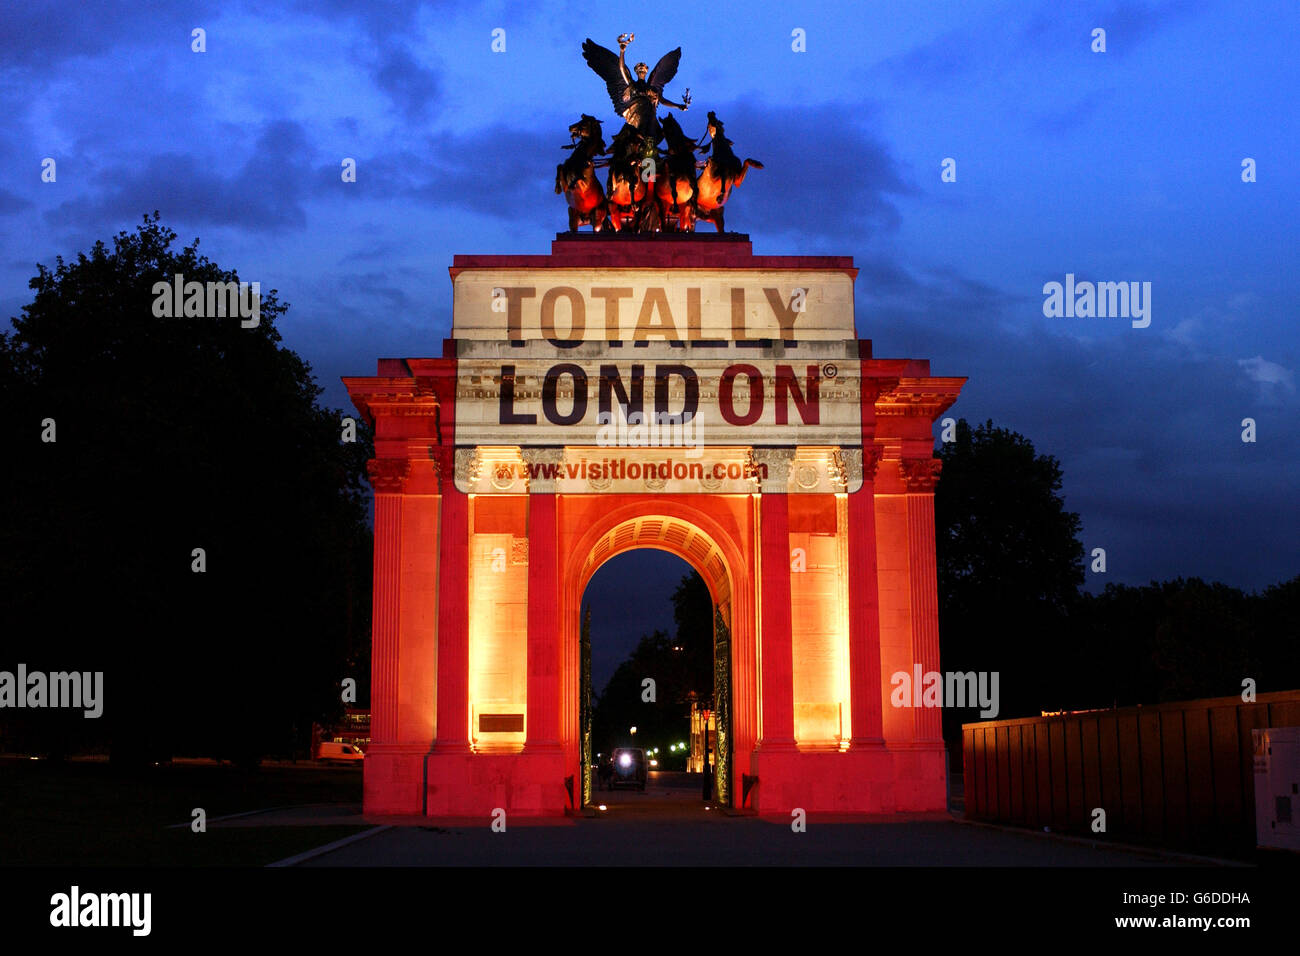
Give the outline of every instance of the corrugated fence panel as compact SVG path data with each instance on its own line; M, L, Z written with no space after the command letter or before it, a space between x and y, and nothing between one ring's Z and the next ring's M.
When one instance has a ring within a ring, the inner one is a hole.
M1066 719L1064 723L1068 788L1068 811L1067 826L1079 827L1087 818L1084 802L1084 777L1080 719L1072 717Z
M1300 726L1300 700L1292 701L1281 700L1269 703L1269 727L1294 726Z
M1160 724L1166 833L1166 840L1183 846L1187 838L1187 782L1184 734L1183 712L1166 710L1160 712Z
M1006 726L994 728L996 744L997 770L996 782L998 815L1000 819L1007 820L1012 819L1010 804L1010 760L1009 737L1010 728Z
M976 795L975 781L977 772L976 764L975 738L977 730L973 728L963 728L963 805L968 816L977 816L982 813L982 807Z
M1242 801L1243 795L1238 782L1241 758L1237 735L1238 706L1209 707L1211 740L1211 752L1215 776L1215 799L1216 819L1221 827L1231 827L1234 821L1239 819L1244 811Z
M989 807L985 782L987 778L987 756L984 744L986 728L981 726L975 729L973 742L975 757L973 765L973 779L975 803L979 808L980 815L985 818L989 818Z
M1212 758L1209 707L1185 710L1184 717L1185 751L1186 755L1188 832L1191 845L1201 846L1212 842L1215 825L1215 784Z
M1024 768L1024 793L1025 817L1031 826L1038 827L1042 825L1039 807L1039 785L1038 781L1039 769L1036 744L1036 727L1032 723L1020 726L1021 740L1021 751Z
M1035 740L1037 775L1038 823L1041 827L1048 825L1053 821L1052 802L1053 792L1049 726L1045 721L1033 724Z
M1248 850L1254 846L1253 729L1300 725L1300 690L1259 695L1256 702L1246 703L1232 697L1005 721L986 721L963 726L966 815L972 818L1089 833L1095 807L1107 811L1106 837L1195 849Z
M1069 804L1068 795L1069 781L1066 757L1064 722L1058 719L1048 724L1049 749L1051 760L1052 790L1052 826L1065 827L1069 818Z
M1238 709L1238 752L1241 756L1239 773L1240 791L1243 796L1243 811L1239 821L1241 828L1240 838L1246 837L1247 820L1250 840L1254 839L1253 744L1253 729L1268 727L1268 704L1263 702L1241 705Z
M1152 840L1161 841L1164 837L1164 803L1162 753L1160 734L1160 713L1154 710L1144 710L1138 714L1139 740L1143 793L1143 821L1144 831Z
M1137 713L1126 711L1115 714L1116 718L1121 772L1121 799L1126 834L1141 834L1144 824L1142 770Z
M1096 724L1098 770L1100 782L1100 805L1106 810L1108 831L1121 830L1132 824L1126 820L1122 798L1121 767L1119 753L1118 722L1114 714L1103 714L1098 717Z
M1103 778L1099 761L1098 721L1092 717L1080 719L1083 775L1083 800L1087 825L1091 828L1094 811L1098 808L1105 809L1102 787Z

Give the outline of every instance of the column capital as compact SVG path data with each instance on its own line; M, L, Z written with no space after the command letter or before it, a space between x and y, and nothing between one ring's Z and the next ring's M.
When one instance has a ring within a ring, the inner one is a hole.
M408 459L378 458L367 461L367 475L375 494L399 494L403 492L411 470L411 463Z
M858 448L844 448L840 450L839 456L842 462L844 480L847 487L852 488L864 482L873 482L882 456L881 451L873 446Z
M458 491L476 494L524 493L528 487L523 457L518 446L476 446L472 448L456 448L454 462L454 483Z
M750 457L756 466L766 466L767 478L759 477L760 490L765 493L783 493L787 491L790 474L796 452L795 448L755 448L750 450Z
M918 494L932 494L939 478L942 467L942 460L933 458L905 458L900 461L900 472L908 493Z
M477 450L473 448L457 448L454 452L454 467L453 478L458 490L469 488L474 482L478 469L478 461Z
M523 448L520 453L522 460L527 467L528 476L527 483L529 493L552 494L556 491L556 476L564 457L564 448L541 447L539 448Z

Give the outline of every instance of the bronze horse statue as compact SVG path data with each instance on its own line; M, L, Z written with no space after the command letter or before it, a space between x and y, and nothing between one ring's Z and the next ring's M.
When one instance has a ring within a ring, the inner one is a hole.
M732 142L725 137L723 124L711 110L708 114L708 134L711 140L712 154L698 176L696 210L699 219L712 222L719 233L724 232L724 217L723 208L729 197L732 189L743 182L749 167L763 169L763 163L749 157L742 163L732 149ZM701 151L707 151L711 147L707 146Z
M606 196L595 174L595 157L604 153L606 149L600 121L584 113L580 120L568 127L572 143L562 148L574 151L556 170L555 193L564 195L569 207L569 232L577 232L580 225L589 224L597 232L602 230L606 216Z
M615 231L651 232L659 229L659 216L647 179L643 174L645 160L651 160L653 169L655 153L654 146L637 128L628 124L612 140L607 187L607 219Z
M695 227L695 204L697 192L695 141L686 135L673 116L662 117L661 122L666 144L666 151L660 162L655 180L655 193L662 225L666 231L674 221L677 231L693 232Z

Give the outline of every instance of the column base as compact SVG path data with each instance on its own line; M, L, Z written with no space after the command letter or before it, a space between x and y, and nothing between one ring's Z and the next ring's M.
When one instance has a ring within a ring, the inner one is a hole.
M524 745L521 752L526 756L549 756L563 753L563 747L557 742L530 743Z
M568 806L568 796L564 783L566 765L562 750L557 748L553 753L525 752L512 754L466 753L451 754L435 752L427 754L425 769L427 776L424 813L430 817L481 818L486 824L497 809L506 810L507 818L512 814L535 816L562 816Z
M795 809L816 812L888 814L896 811L894 768L892 755L884 749L872 752L850 750L841 752L755 751L751 760L752 771L760 778L749 805L761 814L787 817Z
M363 813L375 815L411 815L424 813L425 759L429 752L428 747L417 745L372 744L366 753L363 765Z
M888 747L894 756L900 809L907 809L919 811L946 810L948 801L947 770L945 748L942 740L892 744Z
M787 739L765 739L758 742L753 753L791 753L798 752L798 747L795 738L791 737Z

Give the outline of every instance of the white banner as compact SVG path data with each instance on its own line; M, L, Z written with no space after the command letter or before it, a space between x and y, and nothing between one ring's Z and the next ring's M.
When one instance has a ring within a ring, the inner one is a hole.
M517 340L658 341L853 340L853 281L848 271L804 270L725 271L701 269L474 269L459 272L454 281L453 337L458 339Z
M801 446L861 446L860 367L855 343L806 343L794 348L674 348L586 343L570 350L539 341L513 348L509 343L459 343L455 444L461 448L480 445L541 446L587 445L610 447Z

